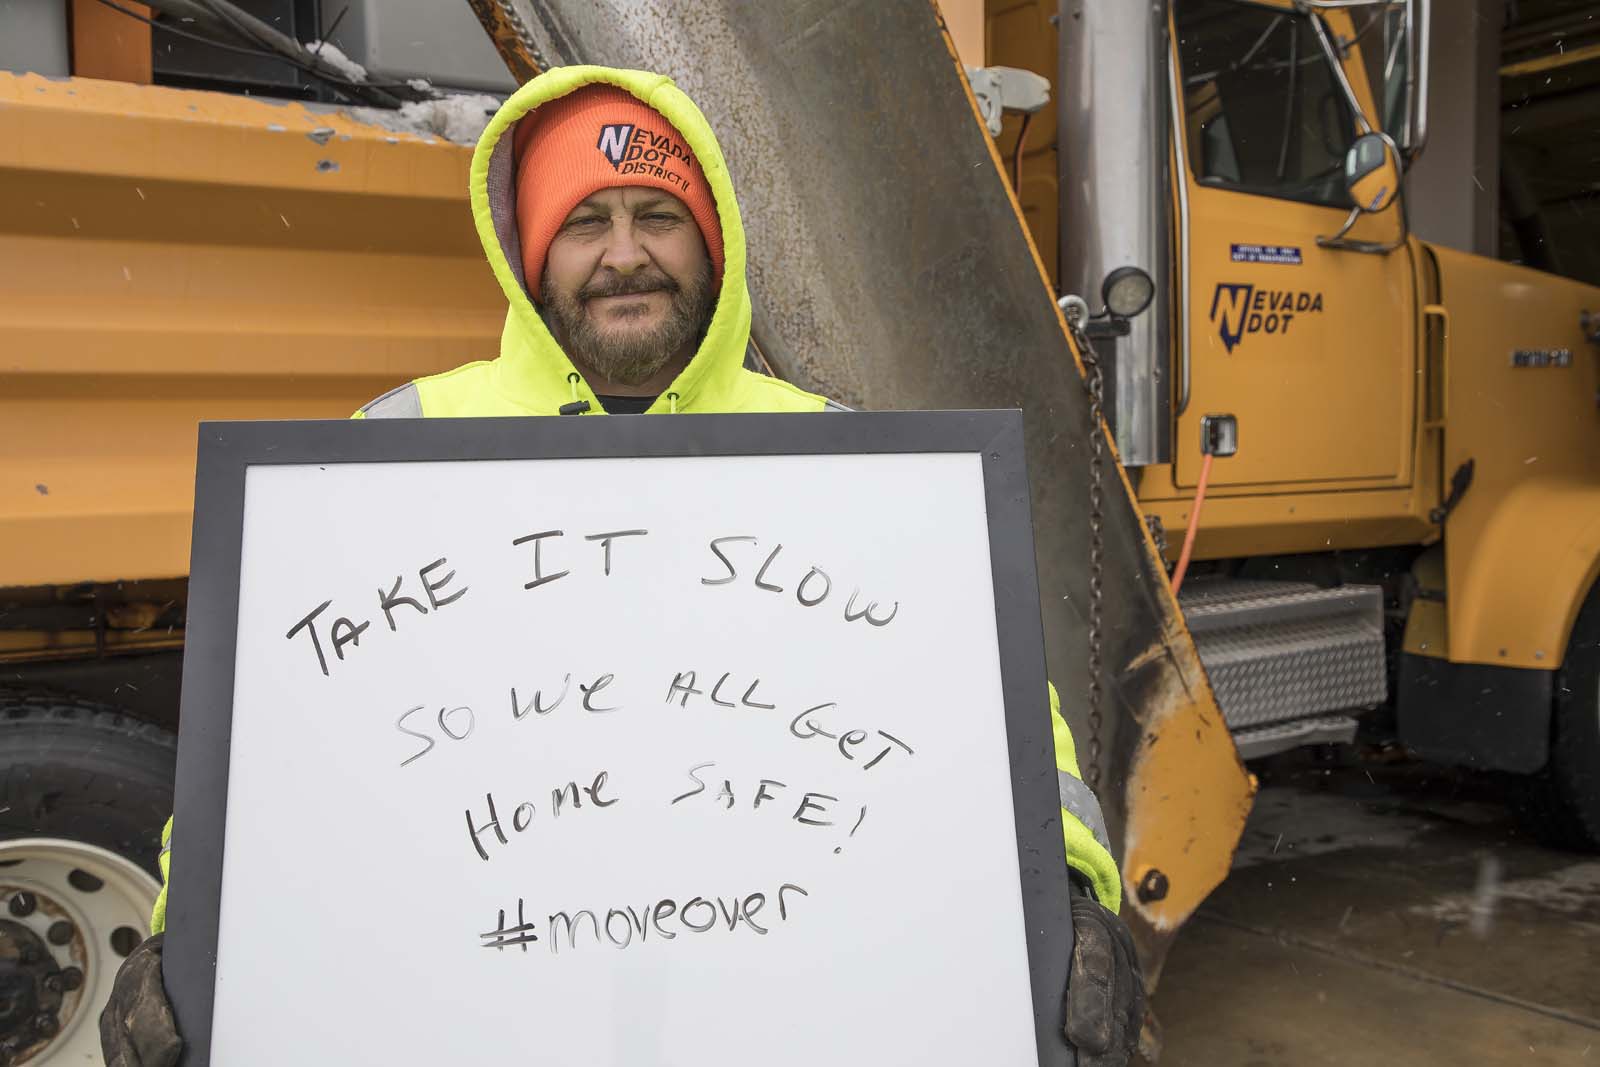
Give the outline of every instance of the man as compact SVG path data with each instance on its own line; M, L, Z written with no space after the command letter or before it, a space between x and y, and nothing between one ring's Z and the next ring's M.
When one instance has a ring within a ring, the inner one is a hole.
M473 213L489 262L510 303L499 356L401 386L356 412L357 418L725 412L844 411L824 398L743 368L751 311L746 287L744 234L725 163L707 123L693 103L663 76L594 67L567 67L540 75L511 97L486 128L472 159L470 188ZM1120 903L1120 881L1094 797L1080 781L1073 745L1051 689L1050 698L1062 792L1066 860L1086 894L1073 900L1076 941L1063 1024L1085 1067L1125 1064L1142 1020L1142 986L1128 933L1114 914ZM161 983L159 934L165 921L165 889L151 924L158 935L129 955L100 1023L109 1067L167 1067L181 1049Z

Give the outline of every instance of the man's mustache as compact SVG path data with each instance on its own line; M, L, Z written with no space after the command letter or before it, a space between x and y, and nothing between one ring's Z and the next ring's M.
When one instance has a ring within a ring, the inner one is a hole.
M626 275L609 273L599 280L588 283L577 293L579 300L586 301L596 298L643 294L660 291L675 293L679 290L678 284L665 274L656 272L645 273L636 272Z

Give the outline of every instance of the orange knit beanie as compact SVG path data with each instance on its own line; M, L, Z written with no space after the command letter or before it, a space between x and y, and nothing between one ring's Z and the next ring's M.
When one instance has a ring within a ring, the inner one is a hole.
M525 277L530 292L538 299L545 259L550 243L573 208L597 190L623 186L646 186L665 190L684 202L701 230L713 267L716 283L720 284L724 260L722 236L715 201L701 167L676 129L661 114L624 89L594 83L545 104L517 123L514 139L516 158L516 211Z

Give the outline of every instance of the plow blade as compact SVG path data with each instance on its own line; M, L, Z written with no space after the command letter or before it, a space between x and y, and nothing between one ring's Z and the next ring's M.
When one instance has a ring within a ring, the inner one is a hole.
M514 71L581 62L654 70L670 75L703 109L722 142L748 230L755 346L772 373L853 406L875 409L1023 408L1048 660L1088 778L1097 782L1125 879L1125 907L1153 986L1172 935L1226 873L1253 794L1113 449L1107 441L1101 514L1091 511L1091 443L1105 426L1092 421L1082 362L1069 341L1044 272L936 8L927 0L826 0L780 3L749 0L677 0L652 4L613 0L469 0ZM1096 525L1104 544L1099 729L1090 723L1090 555Z

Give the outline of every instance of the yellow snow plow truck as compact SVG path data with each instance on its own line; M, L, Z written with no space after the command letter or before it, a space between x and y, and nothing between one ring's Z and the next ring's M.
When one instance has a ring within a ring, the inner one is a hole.
M548 66L588 61L671 73L718 128L747 214L754 320L748 365L859 407L1024 408L1048 657L1089 781L1100 792L1126 881L1125 910L1153 984L1175 932L1226 874L1253 792L1241 759L1303 744L1393 738L1432 759L1520 773L1539 826L1572 843L1600 842L1600 424L1595 287L1427 244L1408 231L1405 173L1424 148L1427 110L1427 0L1182 0L1142 5L1112 0L817 3L429 0L17 0L0 6L0 894L0 930L28 952L0 958L13 997L0 1017L0 1061L83 1063L117 963L147 932L160 825L170 810L197 422L203 419L341 417L398 383L494 352L504 311L465 205L470 145L501 94Z
M1363 722L1430 760L1525 775L1520 796L1533 829L1550 842L1590 849L1600 843L1600 384L1600 291L1592 285L1419 240L1407 227L1419 191L1405 180L1428 142L1429 20L1427 0L1175 0L1160 5L1018 2L990 6L988 60L1014 80L1024 67L1050 74L1055 123L1018 157L1022 206L1061 290L1083 320L1106 368L1107 417L1138 505L1171 562L1182 612L1241 755L1248 759L1301 743L1352 741L1360 708L1384 708ZM1098 295L1103 281L1130 264L1157 279L1149 312L1124 317ZM1004 129L1007 155L1019 153L1016 122Z

